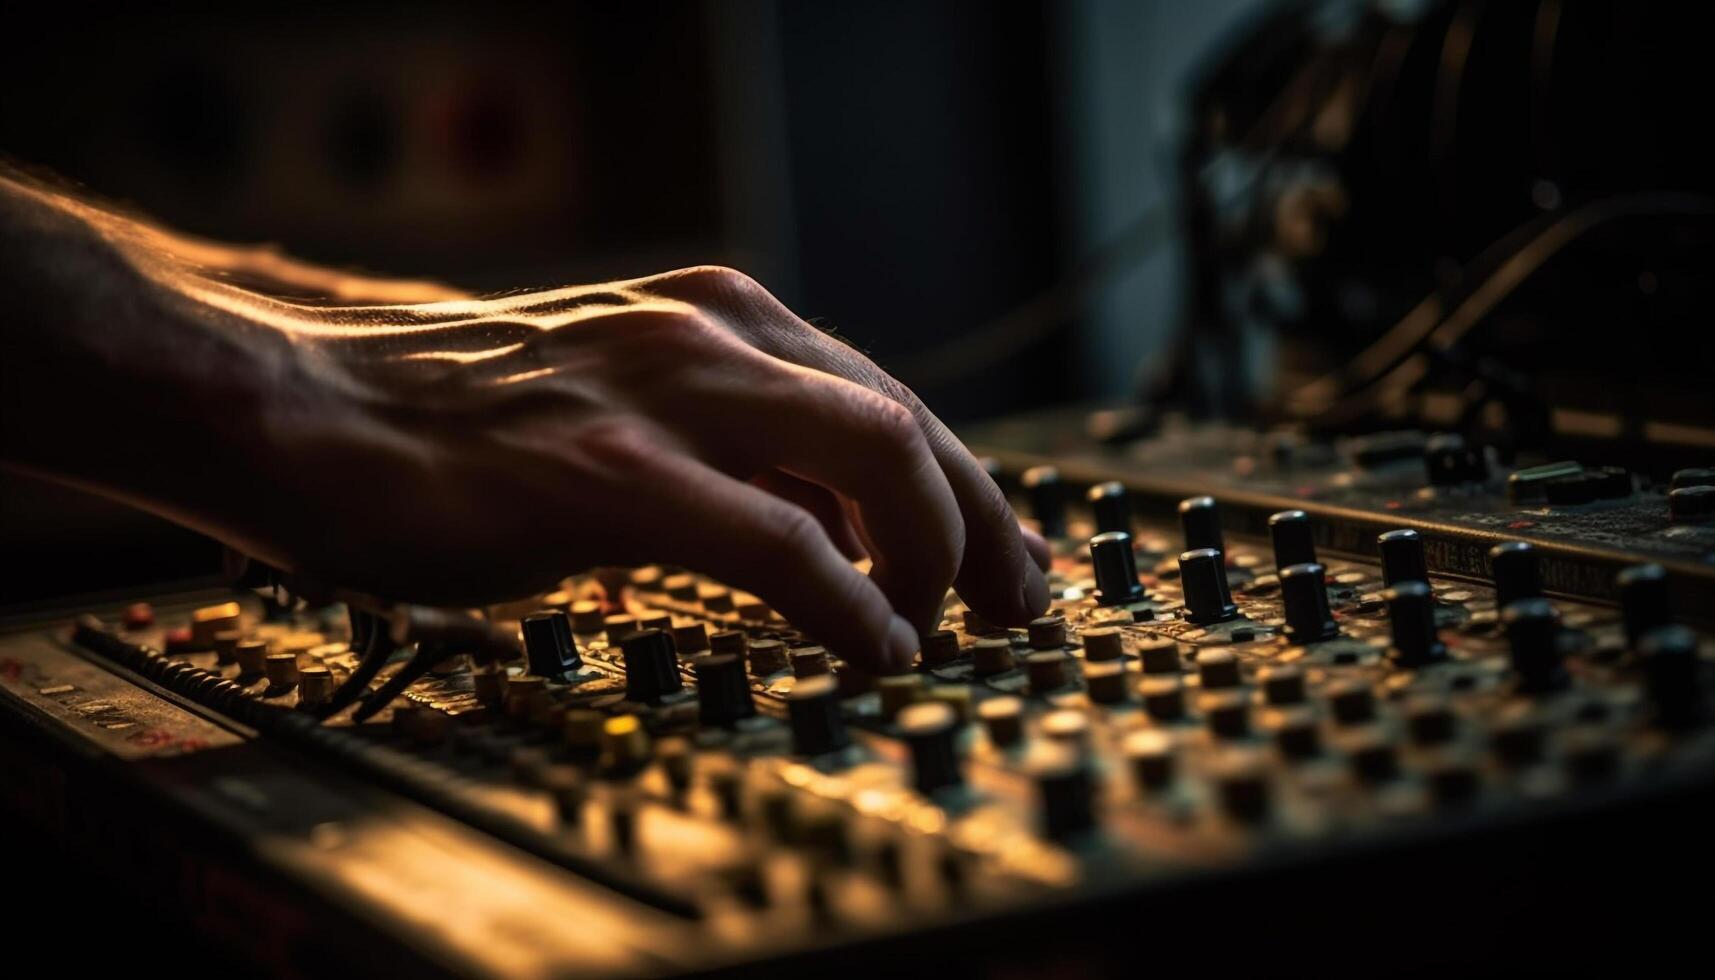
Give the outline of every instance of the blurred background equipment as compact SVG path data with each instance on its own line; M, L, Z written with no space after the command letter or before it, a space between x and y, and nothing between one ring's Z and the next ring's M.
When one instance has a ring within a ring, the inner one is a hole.
M481 610L430 610L317 591L231 554L225 584L186 593L224 565L213 543L94 498L1 474L1 762L15 818L0 823L43 907L121 906L141 948L166 933L287 975L398 970L494 975L930 969L1005 975L1130 973L1139 963L1273 969L1313 951L1323 969L1467 967L1474 954L1549 969L1674 961L1702 935L1701 906L1659 886L1662 867L1694 881L1711 869L1715 713L1715 346L1715 167L1703 132L1709 14L1698 5L1459 0L831 4L740 0L732 3L305 9L87 15L59 10L1 65L0 146L198 235L269 242L310 259L493 291L626 277L711 261L744 268L802 315L853 340L954 423L1055 548L1053 610L1024 630L998 630L952 599L910 673L872 679L750 597L680 569L636 568L622 590L574 576L555 592Z

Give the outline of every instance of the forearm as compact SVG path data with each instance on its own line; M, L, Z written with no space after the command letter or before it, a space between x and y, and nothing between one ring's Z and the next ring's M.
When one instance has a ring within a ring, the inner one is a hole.
M48 189L0 178L0 256L13 303L0 309L4 380L0 462L121 498L191 525L273 565L357 590L435 604L468 605L527 594L580 567L661 563L693 566L760 594L818 637L872 665L903 666L917 646L916 632L936 623L949 581L990 622L1021 625L1047 606L1043 542L1028 547L992 479L912 394L872 363L795 316L758 284L732 270L705 266L655 277L492 298L353 304L269 294L234 283L232 255ZM873 579L860 575L849 561L860 550L872 559Z
M291 346L197 301L186 286L194 276L169 253L150 247L145 226L50 190L0 176L0 261L8 289L8 302L0 313L0 387L0 458L6 465L135 499L183 497L184 486L170 485L196 471L199 449L230 457L259 412L259 401L291 360Z

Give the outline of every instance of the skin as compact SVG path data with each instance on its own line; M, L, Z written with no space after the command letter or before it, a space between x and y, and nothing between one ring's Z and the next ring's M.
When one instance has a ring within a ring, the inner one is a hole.
M0 175L0 269L21 301L6 313L1 461L8 467L108 495L196 528L268 563L340 587L427 605L475 605L545 590L567 573L603 565L683 565L752 592L845 656L878 671L902 669L936 621L949 584L985 619L1019 626L1047 608L1045 543L1018 526L1001 493L964 447L911 392L861 354L805 323L754 281L731 268L700 267L634 280L478 299L431 283L380 280L298 263L270 250L198 242L18 175ZM871 558L867 576L852 561Z

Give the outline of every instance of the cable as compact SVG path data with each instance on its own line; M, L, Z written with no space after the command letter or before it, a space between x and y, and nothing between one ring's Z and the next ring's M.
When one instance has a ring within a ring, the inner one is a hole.
M1334 372L1302 387L1287 400L1289 412L1323 425L1350 423L1371 410L1385 392L1408 389L1428 375L1428 364L1420 353L1426 345L1445 350L1475 328L1492 310L1564 248L1597 227L1621 218L1681 215L1715 216L1715 197L1681 192L1647 192L1602 199L1561 214L1540 216L1506 234L1465 268L1469 271L1495 259L1494 252L1506 256L1444 317L1440 315L1443 301L1437 292L1426 297L1391 329L1351 361L1361 372ZM1511 252L1501 246L1550 219ZM1345 377L1354 373L1369 374L1368 380L1359 378L1355 391Z

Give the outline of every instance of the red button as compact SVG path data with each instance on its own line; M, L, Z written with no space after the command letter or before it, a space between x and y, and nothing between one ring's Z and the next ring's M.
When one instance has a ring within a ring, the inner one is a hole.
M122 622L125 629L134 630L147 628L153 624L155 619L154 612L151 605L146 602L138 602L127 607L124 612Z

